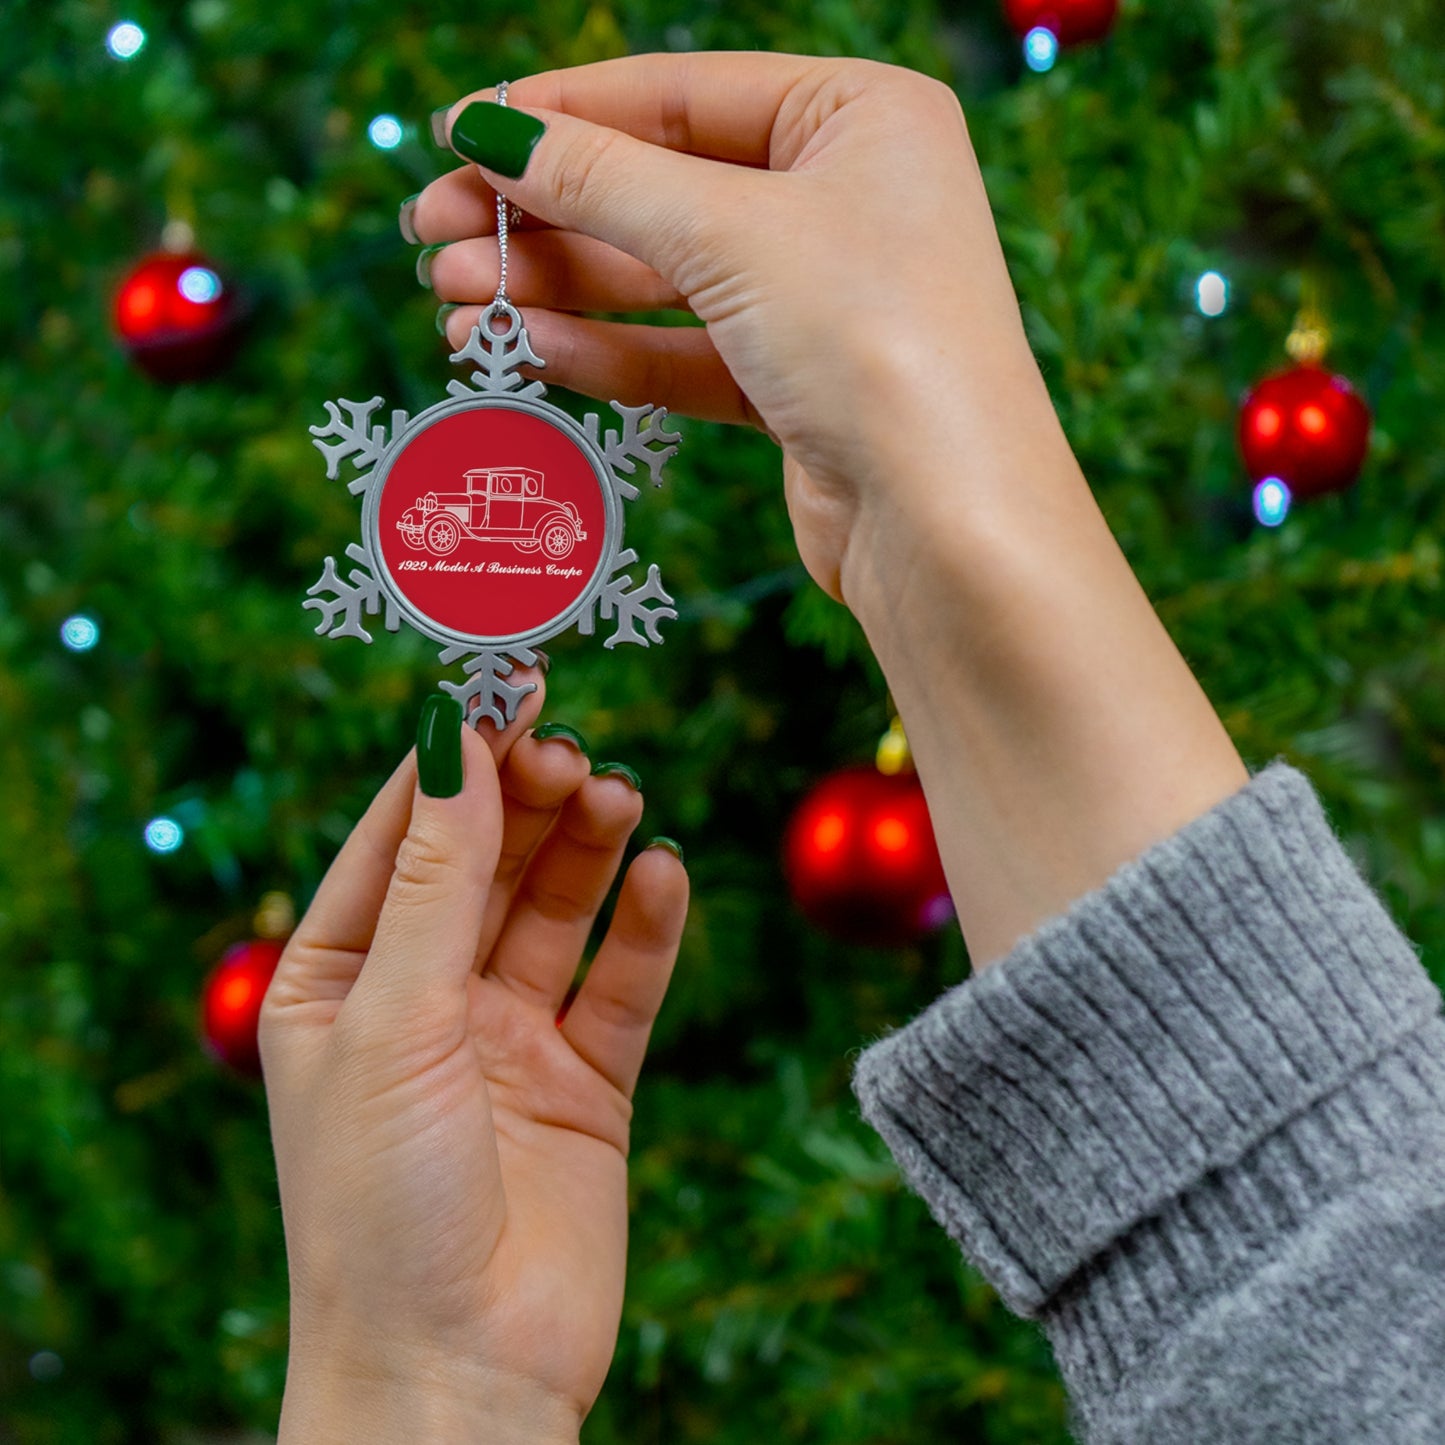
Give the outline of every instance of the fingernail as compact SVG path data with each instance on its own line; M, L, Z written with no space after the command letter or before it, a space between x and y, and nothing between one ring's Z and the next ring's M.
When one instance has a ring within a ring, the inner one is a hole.
M454 697L434 693L425 700L419 720L417 738L417 762L419 783L423 793L429 797L442 798L455 796L463 787L461 743L462 708Z
M417 282L431 290L432 283L430 274L433 256L439 251L445 248L447 243L438 243L424 248L418 255L416 266Z
M551 661L549 654L542 650L537 648L532 649L536 659L536 664L542 672L544 677L550 673Z
M635 791L641 791L641 781L637 772L628 765L618 762L602 762L594 765L591 770L593 776L601 777L616 776L623 778Z
M590 757L589 747L584 737L575 729L563 723L549 723L534 729L533 737L540 741L559 737L571 742L577 747L584 757Z
M460 303L445 303L437 309L435 320L436 332L445 339L447 336L446 321L451 313L460 308Z
M420 243L414 227L414 214L416 203L419 198L420 193L416 193L403 201L400 206L398 216L398 224L401 233L408 244L415 245Z
M451 108L448 104L432 111L430 118L430 130L434 144L442 148L446 148L448 144L446 126L446 118Z
M491 102L476 101L467 106L452 124L450 143L455 152L504 176L515 179L523 175L535 146L546 130L544 122L511 107Z
M677 841L668 837L659 835L646 842L643 852L659 846L673 853L680 862L685 862L683 848Z

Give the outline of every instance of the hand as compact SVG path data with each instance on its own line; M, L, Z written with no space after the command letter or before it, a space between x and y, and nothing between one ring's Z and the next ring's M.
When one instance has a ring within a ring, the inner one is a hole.
M525 735L543 700L540 685L505 734L458 727L465 783L454 797L428 797L419 789L414 752L394 772L344 846L285 951L263 1005L260 1038L291 1276L292 1341L281 1440L373 1439L383 1413L412 1438L474 1440L485 1422L491 1440L571 1440L600 1392L615 1350L625 1281L630 1102L677 953L687 900L686 872L664 848L645 850L629 868L610 929L565 1017L558 1017L595 919L642 809L642 797L620 776L590 776L586 758L572 743ZM356 1434L348 1412L366 1395L366 1430Z
M893 510L936 511L935 482L898 458L898 439L952 424L960 440L942 449L956 458L981 452L980 423L1007 391L1011 420L1025 428L1058 425L1028 344L961 109L950 89L913 71L861 60L730 53L639 56L524 78L509 85L508 104L547 123L520 180L467 164L427 186L411 211L415 234L426 242L454 242L429 260L436 294L457 303L490 303L498 281L498 253L495 233L495 185L524 210L526 220L511 232L509 289L547 366L545 378L591 396L661 404L692 416L763 426L783 446L786 499L804 564L830 596L845 599L849 553L860 519L877 535ZM630 312L665 308L692 311L706 328L649 326L586 319L578 311ZM460 346L480 311L465 304L448 321L448 338ZM485 89L452 105L447 122L455 150L457 118Z

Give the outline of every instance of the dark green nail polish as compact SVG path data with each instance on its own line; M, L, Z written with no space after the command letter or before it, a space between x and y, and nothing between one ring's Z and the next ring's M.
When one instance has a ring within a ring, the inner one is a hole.
M455 796L463 787L461 743L462 707L454 697L434 693L425 700L419 720L417 738L417 762L419 783L423 793L430 797L443 798Z
M512 107L490 102L477 101L466 107L452 124L450 144L455 152L504 176L515 179L523 175L535 146L545 131L545 123Z
M444 248L449 243L440 243L426 246L418 255L416 266L416 274L418 282L430 290L432 285L430 272L433 258L436 253Z
M668 837L660 835L651 839L644 847L644 851L657 847L663 848L673 853L680 862L685 862L683 848L677 841Z
M553 722L534 728L533 737L542 741L559 737L571 742L577 747L584 757L590 757L590 750L584 737L575 729L566 724Z
M404 199L400 206L398 216L398 223L401 233L408 244L413 245L420 244L414 225L414 215L415 205L421 193L417 193Z
M461 307L459 303L445 303L437 309L435 320L435 326L438 334L445 339L447 335L446 322L450 314Z
M594 765L591 771L593 776L603 777L610 776L619 776L637 791L641 792L641 781L637 772L628 765L618 762L602 762Z
M435 145L442 148L446 148L448 144L446 125L446 119L451 107L447 105L438 108L431 113L429 124L432 138Z

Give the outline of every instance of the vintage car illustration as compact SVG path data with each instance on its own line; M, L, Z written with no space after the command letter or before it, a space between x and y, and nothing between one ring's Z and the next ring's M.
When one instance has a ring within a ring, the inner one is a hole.
M540 552L554 561L566 558L586 535L575 504L546 497L544 473L525 467L494 467L471 469L464 474L465 490L451 493L430 492L418 499L396 524L407 546L443 557L453 552L462 540L510 543L522 553Z

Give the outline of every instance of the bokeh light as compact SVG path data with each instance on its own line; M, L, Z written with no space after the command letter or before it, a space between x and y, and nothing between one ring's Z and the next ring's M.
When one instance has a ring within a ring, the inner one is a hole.
M106 36L106 46L110 54L117 59L126 60L133 58L139 53L146 43L146 35L140 26L130 21L123 21L113 26Z
M209 303L219 297L224 287L218 275L210 268L199 266L191 266L181 273L177 283L179 291L187 300L199 304Z
M1228 304L1228 283L1225 277L1216 271L1208 271L1199 277L1196 287L1196 300L1199 311L1205 316L1216 317L1224 313Z
M61 640L70 651L83 652L90 650L97 644L100 634L99 625L91 618L78 613L66 619L60 629Z
M168 854L179 848L184 840L184 831L179 823L171 818L162 816L152 819L146 826L144 835L146 844L152 851L163 854Z
M403 127L396 116L388 114L381 114L372 119L368 127L368 136L372 144L379 149L388 150L396 148L403 140Z
M1041 73L1051 70L1056 62L1059 49L1059 42L1053 31L1042 25L1030 30L1024 41L1024 51L1026 62L1033 71Z
M1257 520L1263 525L1269 527L1279 526L1287 516L1291 505L1291 494L1288 486L1281 478L1267 477L1257 484L1253 496L1253 506Z

